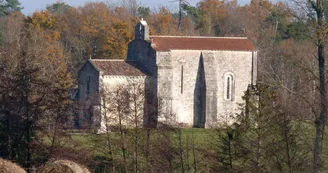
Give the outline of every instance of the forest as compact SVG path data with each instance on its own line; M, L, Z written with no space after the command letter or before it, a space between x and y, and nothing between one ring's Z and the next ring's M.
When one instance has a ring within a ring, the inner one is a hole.
M116 4L106 1L90 2L76 8L60 1L49 5L44 9L26 17L21 11L23 7L18 0L0 0L0 157L15 162L28 172L35 172L43 165L52 160L63 159L71 160L83 165L93 172L198 172L249 173L284 172L289 173L328 172L328 143L326 126L327 116L326 64L325 57L328 29L328 0L291 0L284 2L272 2L268 0L251 0L250 4L240 5L237 0L201 0L194 6L189 4L187 0L175 1L178 11L164 6L152 8L135 0L121 0ZM246 37L258 48L258 79L256 89L245 92L245 104L240 105L241 113L234 116L236 123L213 129L184 129L178 124L165 124L155 129L137 126L133 128L114 128L108 133L101 135L86 131L73 130L75 102L71 95L71 90L77 87L77 72L87 59L125 59L128 45L134 38L134 27L141 17L148 22L151 35Z

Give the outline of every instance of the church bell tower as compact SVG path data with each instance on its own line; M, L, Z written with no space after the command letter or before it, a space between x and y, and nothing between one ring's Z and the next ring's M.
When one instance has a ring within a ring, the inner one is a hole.
M135 39L138 40L149 40L149 27L146 21L143 20L143 18L141 18L139 23L136 25L135 30Z

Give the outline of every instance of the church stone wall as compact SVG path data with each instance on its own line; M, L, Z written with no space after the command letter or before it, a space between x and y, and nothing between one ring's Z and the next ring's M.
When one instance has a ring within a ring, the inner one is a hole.
M234 116L239 111L238 103L243 103L242 97L248 86L252 81L252 52L222 51L208 51L186 50L172 50L169 52L157 52L158 78L158 94L165 104L164 109L168 111L162 113L169 111L174 116L176 121L184 123L187 126L196 126L195 121L203 122L202 117L197 117L195 109L203 109L204 109L206 122L205 127L212 127L224 122L230 123L234 120L229 116ZM234 100L226 100L224 96L225 88L225 73L233 74L234 79ZM205 79L201 79L202 73ZM207 87L203 90L200 90L205 86ZM204 106L204 108L199 108L199 106ZM203 111L199 110L198 114ZM202 97L205 93L206 97Z
M143 71L150 75L155 77L157 72L156 59L156 51L151 47L151 43L149 41L141 40L135 40L131 42L128 47L128 55L127 59L128 61L137 62L138 68Z
M194 96L194 92L196 81L197 72L200 54L200 51L183 51L173 50L170 52L157 52L158 58L157 57L158 67L158 97L172 103L168 103L172 111L172 114L177 122L182 122L189 126L193 125ZM183 89L181 92L181 85L182 85ZM183 78L181 75L183 70Z
M240 108L238 104L243 102L242 97L247 89L248 85L252 83L252 64L253 54L252 52L232 51L219 51L215 53L216 58L217 70L218 91L217 93L218 101L217 105L218 109L218 121L221 123L226 123L231 124L234 120L229 116L235 116L235 114L240 112ZM234 97L233 101L227 100L224 98L225 88L225 81L224 74L229 73L233 74L234 80Z
M158 112L158 120L161 121L167 121L171 119L172 117L171 112L172 114L172 101L173 97L172 92L172 83L171 81L173 77L173 72L171 62L171 56L169 52L158 52L157 55L157 67L158 71L157 72L157 89L158 107L159 111Z
M92 106L96 104L99 104L99 77L100 73L96 70L90 61L88 61L80 70L78 74L79 100L79 124L80 128L82 128L87 125L87 124L92 122L92 117L91 117L93 113Z
M101 83L101 90L103 90L101 93L103 98L116 99L124 99L114 94L119 90L125 90L131 94L134 92L141 103L137 104L141 107L138 107L138 114L141 119L139 120L141 125L143 124L143 120L144 110L143 104L145 96L145 82L146 77L144 76L131 77L127 76L105 76L100 77ZM104 108L109 108L113 107L115 103L109 101L111 100L102 99L100 107L99 106L100 111L98 117L101 118L96 121L100 123L99 124L98 133L102 133L106 132L106 122L109 126L114 125L118 125L118 118L117 113ZM126 113L122 117L122 124L128 126L133 126L131 119ZM136 88L140 86L140 90L134 90L134 86ZM117 97L119 98L113 98L113 96Z
M91 63L91 62L88 61L80 70L78 74L79 95L81 101L82 100L86 100L88 96L89 96L92 94L98 93L97 92L99 88L99 72L95 69ZM88 89L88 82L89 84L89 92Z
M205 81L206 87L205 108L206 118L205 116L206 123L206 127L216 126L215 125L217 121L217 115L219 112L219 107L217 107L217 104L219 99L217 95L218 95L218 86L221 81L217 78L218 74L217 73L218 64L216 62L216 52L213 52L206 51L202 52L201 57L203 60L204 65Z

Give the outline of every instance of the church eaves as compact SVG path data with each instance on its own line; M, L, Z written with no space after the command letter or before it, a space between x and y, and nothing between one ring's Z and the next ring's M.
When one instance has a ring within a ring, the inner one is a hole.
M256 51L255 47L247 38L243 37L193 37L173 36L149 36L152 41L153 48L158 51L182 50L203 50L224 51Z
M91 59L93 60L88 60L92 63L104 74L102 75L121 76L146 76L145 74L127 62L123 60L114 60L96 59Z

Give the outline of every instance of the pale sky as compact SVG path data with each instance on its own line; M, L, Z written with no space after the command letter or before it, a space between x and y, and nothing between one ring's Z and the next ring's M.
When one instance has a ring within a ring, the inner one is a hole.
M23 8L22 12L27 15L31 15L34 11L38 10L39 11L43 9L45 9L47 4L53 4L53 3L58 1L58 0L20 0L21 4ZM155 8L163 5L168 7L172 9L176 8L178 4L178 0L137 0L142 4L140 5L147 6L153 8ZM62 2L64 2L72 6L81 6L85 4L87 2L107 2L114 3L118 1L119 0L60 0ZM195 5L200 0L187 0L191 5ZM243 5L250 2L250 0L239 0L239 3ZM278 0L274 0L272 1L276 1Z

